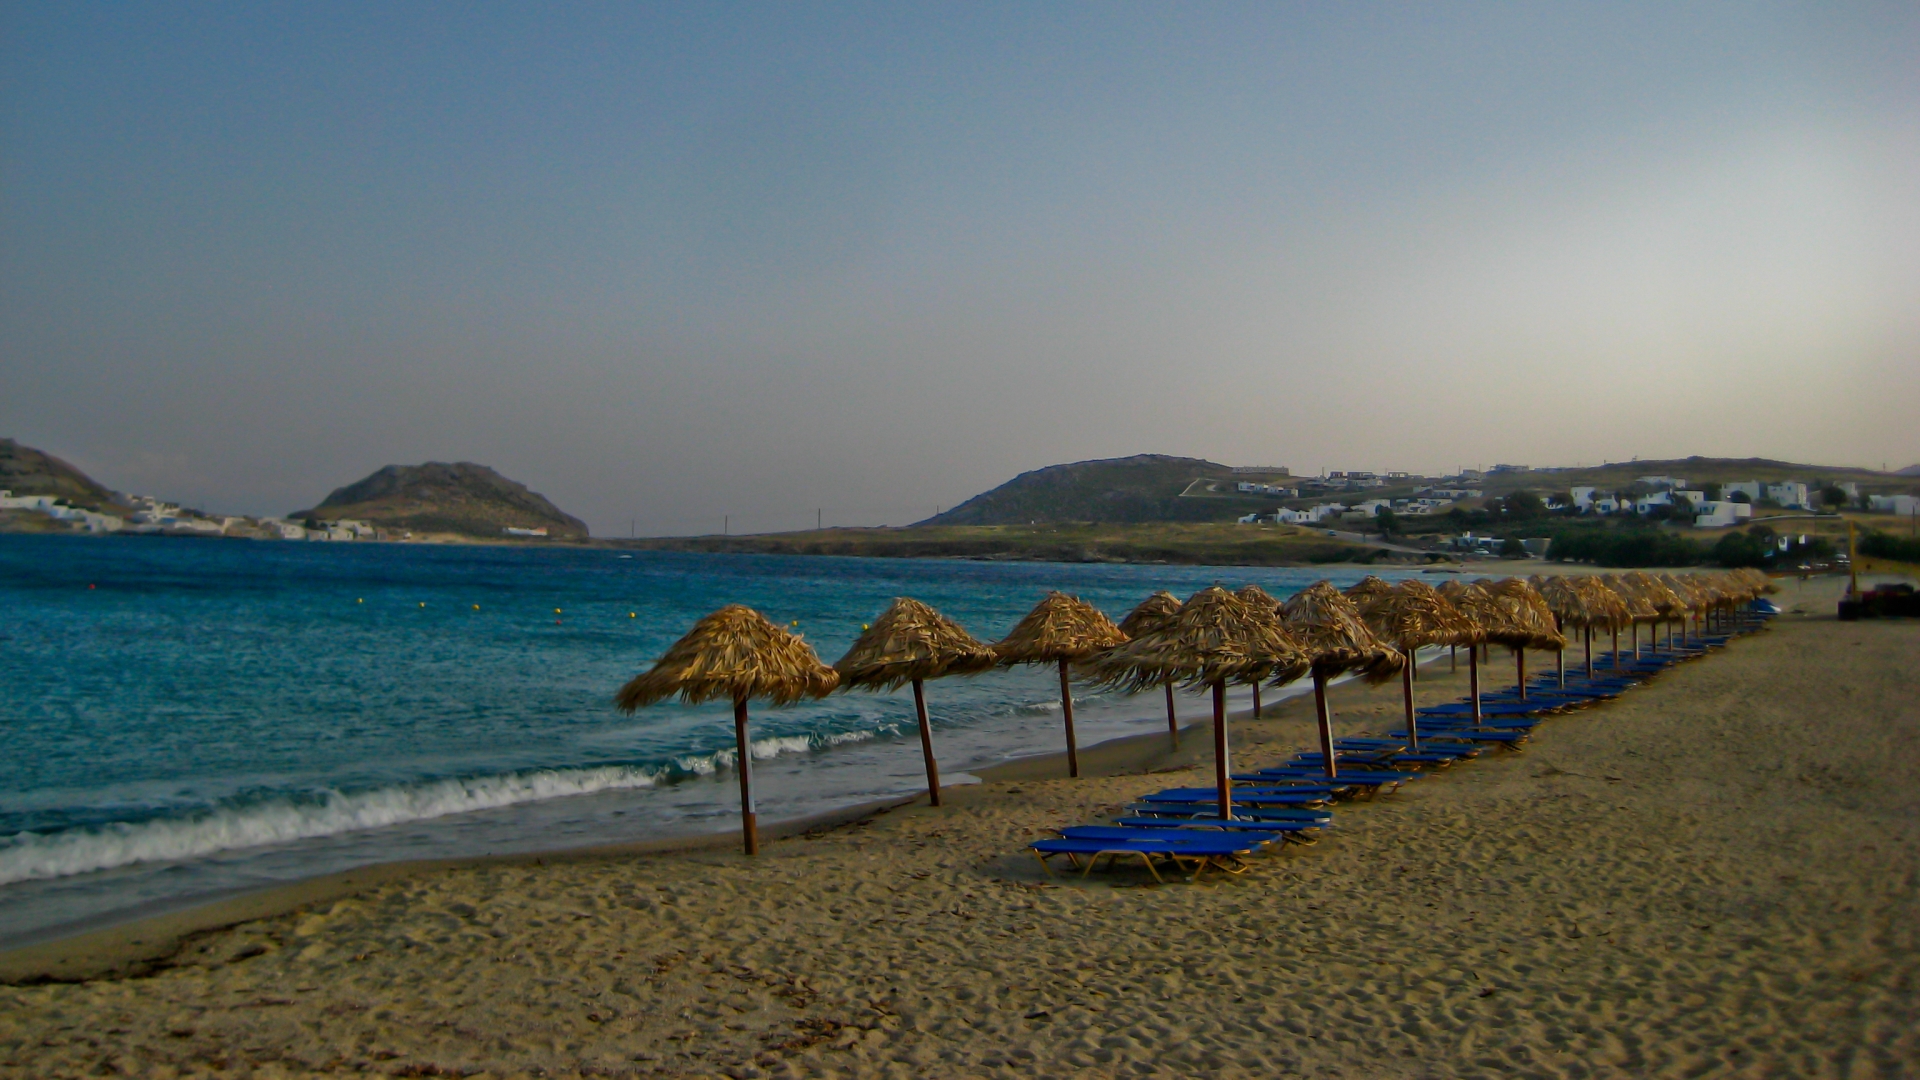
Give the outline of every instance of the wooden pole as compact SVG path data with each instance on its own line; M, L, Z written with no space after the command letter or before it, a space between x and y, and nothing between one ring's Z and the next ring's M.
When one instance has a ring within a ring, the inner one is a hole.
M1064 658L1059 661L1059 674L1070 777L1077 778L1079 774L1077 760L1077 749L1074 730L1073 708L1069 682L1068 661Z
M1478 648L1470 645L1469 650L1469 671L1470 695L1472 706L1472 718L1476 727L1482 722L1478 664Z
M1521 700L1527 699L1527 690L1525 656L1525 647L1515 648L1515 653L1518 684L1518 695Z
M1848 535L1849 576L1850 581L1848 595L1849 599L1856 598L1859 594L1857 568L1858 560L1856 544L1856 523L1850 519L1847 521Z
M1558 674L1558 683L1560 688L1564 689L1566 685L1564 647L1556 649L1556 658Z
M1450 645L1449 649L1450 659L1450 673L1457 673L1457 645Z
M1176 751L1179 747L1179 729L1176 710L1173 684L1170 682L1165 685L1165 693L1171 746Z
M1261 718L1262 709L1261 700L1261 688L1259 682L1255 681L1252 685L1252 718L1257 720Z
M1337 770L1331 723L1331 716L1326 693L1326 675L1322 669L1315 667L1312 672L1313 678L1319 734L1325 763L1324 770L1329 779L1337 776Z
M1619 658L1620 654L1618 644L1618 632L1617 627L1612 629L1612 662L1615 671L1619 671L1622 666Z
M941 806L940 781L938 767L933 747L929 719L925 703L923 679L912 679L912 687L927 777L930 805L936 807Z
M1594 676L1592 653L1592 629L1590 625L1583 627L1583 641L1584 645L1586 678L1591 681Z
M747 698L737 695L734 699L734 713L736 730L737 764L741 794L742 829L745 854L753 856L758 854L757 821L751 786L751 752L748 731L748 713Z
M1411 747L1417 753L1419 749L1419 739L1417 727L1417 717L1414 700L1413 687L1414 678L1413 673L1414 667L1410 654L1408 663L1403 669L1403 691L1405 714Z
M1213 726L1216 781L1216 794L1222 820L1232 817L1226 699L1224 680L1213 683Z

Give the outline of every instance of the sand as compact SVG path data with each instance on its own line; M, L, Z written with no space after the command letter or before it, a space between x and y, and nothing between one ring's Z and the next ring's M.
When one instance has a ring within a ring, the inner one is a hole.
M1152 776L1129 771L1068 782L1053 762L1025 763L949 793L948 807L909 806L771 844L755 862L725 850L419 867L318 896L291 910L192 935L156 962L126 951L116 973L83 982L0 987L0 1076L297 1076L338 1074L544 1076L1894 1076L1920 1074L1920 622L1836 623L1832 581L1815 581L1779 598L1808 610L1600 708L1547 722L1524 751L1472 762L1373 803L1343 804L1335 836L1261 860L1244 876L1153 887L1141 873L1047 878L1021 846L1050 826L1093 821L1138 793L1207 776L1202 737ZM1289 703L1276 718L1236 725L1236 752L1256 763L1310 742L1306 702ZM1382 728L1398 714L1397 687L1345 687L1336 696L1341 732ZM1105 771L1156 764L1138 744L1106 752ZM1442 664L1419 684L1429 700L1461 692Z

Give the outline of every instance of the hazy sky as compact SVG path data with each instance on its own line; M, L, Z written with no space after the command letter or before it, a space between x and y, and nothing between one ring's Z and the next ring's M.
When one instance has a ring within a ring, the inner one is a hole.
M496 466L608 534L763 528L912 521L1035 466L1151 451L1293 467L1443 470L1504 460L1548 465L1702 453L1901 467L1920 457L1920 5L1894 4L954 4L8 4L0 5L0 432L67 457L112 485L226 512L286 513L387 463L468 459Z

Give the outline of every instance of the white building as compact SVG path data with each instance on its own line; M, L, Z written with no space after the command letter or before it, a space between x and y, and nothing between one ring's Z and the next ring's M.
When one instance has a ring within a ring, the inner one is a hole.
M1657 506L1673 506L1673 500L1670 492L1665 490L1638 497L1633 504L1634 513L1644 516Z
M1758 480L1732 482L1722 486L1722 498L1729 498L1736 493L1741 493L1746 495L1750 501L1757 502L1765 496L1765 486Z
M1903 517L1910 517L1920 514L1920 497L1906 494L1887 496L1874 495L1869 497L1869 508L1875 512L1891 513Z
M1768 484L1766 488L1766 497L1774 501L1783 507L1806 510L1811 509L1810 496L1806 483L1788 481L1779 483Z
M1696 503L1695 528L1710 528L1730 526L1751 518L1752 506L1747 503L1738 503L1727 500Z

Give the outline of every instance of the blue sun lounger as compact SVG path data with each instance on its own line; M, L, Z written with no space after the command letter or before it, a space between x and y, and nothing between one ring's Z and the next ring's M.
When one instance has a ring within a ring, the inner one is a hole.
M1235 833L1239 835L1273 834L1284 842L1307 844L1318 842L1314 834L1324 827L1313 822L1278 820L1252 821L1237 819L1224 820L1217 817L1196 817L1176 818L1137 816L1120 818L1115 821L1116 826L1142 831L1161 830Z
M1159 867L1166 865L1181 873L1192 867L1188 880L1196 880L1211 866L1229 873L1239 873L1245 869L1244 859L1258 846L1237 835L1222 832L1211 834L1196 832L1192 839L1173 840L1145 837L1117 839L1055 839L1034 841L1030 845L1047 874L1053 873L1048 858L1063 854L1086 877L1105 856L1111 864L1123 858L1138 858L1158 882L1164 882ZM1081 867L1081 857L1086 857L1085 867Z
M1367 770L1355 768L1342 770L1335 779L1340 784L1373 789L1376 795L1380 789L1394 790L1403 784L1420 778L1421 773L1398 770ZM1289 767L1277 767L1255 771L1252 776L1259 778L1315 777L1323 781L1327 780L1323 768Z

